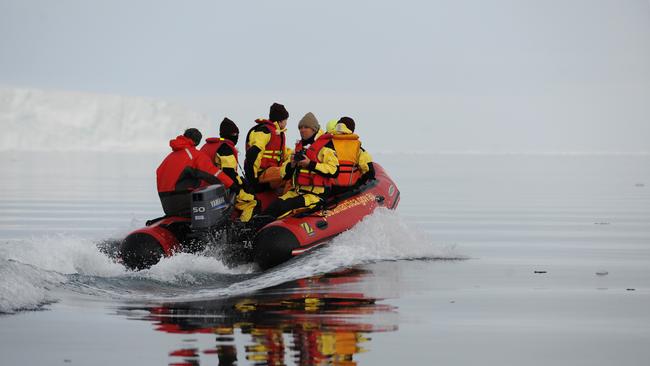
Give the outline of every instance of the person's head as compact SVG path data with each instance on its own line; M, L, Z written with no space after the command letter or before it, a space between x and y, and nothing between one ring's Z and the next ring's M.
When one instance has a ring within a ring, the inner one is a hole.
M312 112L308 112L299 122L298 127L301 137L301 139L306 140L310 138L316 134L320 130L320 126L318 121Z
M286 127L287 120L289 116L289 114L284 105L277 103L273 103L270 108L269 115L269 120L273 121L278 123L278 124L282 129Z
M202 139L202 135L201 133L198 129L194 128L189 128L187 129L186 129L183 135L184 136L192 140L195 146L199 144L200 143Z
M337 122L343 124L352 132L354 132L355 128L355 123L353 119L349 117L343 117Z
M231 141L235 144L237 144L239 133L239 129L233 121L226 117L223 120L220 125L220 137Z

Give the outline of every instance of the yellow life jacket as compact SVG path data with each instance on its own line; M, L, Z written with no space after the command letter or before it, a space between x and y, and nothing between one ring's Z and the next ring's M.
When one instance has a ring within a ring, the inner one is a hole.
M361 143L357 134L332 134L332 140L339 162L339 173L332 185L346 187L355 185L359 179L361 175L359 171L359 158L361 150Z

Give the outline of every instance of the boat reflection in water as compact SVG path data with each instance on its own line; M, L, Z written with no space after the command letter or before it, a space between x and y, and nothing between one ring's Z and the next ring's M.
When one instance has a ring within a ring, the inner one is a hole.
M393 306L378 303L379 299L369 297L358 291L361 286L359 280L370 273L359 268L293 281L241 297L186 303L175 303L145 308L148 314L139 318L154 322L158 331L174 334L209 334L213 340L206 344L198 339L183 340L183 345L168 353L172 358L170 365L199 365L203 362L212 365L250 364L255 365L356 365L355 354L370 350L371 332L389 332L397 330L397 311ZM126 313L143 308L122 308Z

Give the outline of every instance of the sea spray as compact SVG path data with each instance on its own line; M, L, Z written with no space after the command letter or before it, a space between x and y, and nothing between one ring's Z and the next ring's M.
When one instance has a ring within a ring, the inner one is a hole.
M13 260L0 259L0 313L13 313L20 310L34 310L40 308L45 305L59 300L52 295L51 290L54 287L59 286L66 282L66 277L55 272L47 271Z
M436 243L422 230L403 219L398 212L379 208L351 229L341 234L322 247L277 267L261 272L252 264L230 268L217 258L196 254L180 253L164 259L149 269L140 271L129 271L120 264L107 256L90 240L74 236L62 234L38 237L6 244L0 247L0 258L3 262L5 274L0 281L4 293L10 294L16 291L9 282L14 282L31 289L21 301L14 304L3 298L2 308L5 312L21 308L35 307L52 299L48 298L48 288L52 283L63 284L68 290L94 296L139 300L185 301L239 295L299 279L378 261L452 259L463 258L452 245Z
M180 301L238 295L270 287L294 280L334 271L339 269L378 261L420 259L460 259L465 257L457 253L454 246L434 243L424 232L402 220L397 212L384 209L378 209L354 227L338 236L325 246L291 261L244 280L233 283L226 287L197 289L194 293L173 299Z
M53 235L35 236L28 239L5 242L0 245L0 312L6 313L21 310L28 310L39 309L44 305L59 300L52 292L55 287L67 286L72 275L111 277L118 276L126 273L124 267L104 255L91 240L65 234L55 234Z
M162 258L160 262L148 269L132 273L128 276L140 278L148 278L154 280L174 284L199 285L209 285L211 274L228 274L233 275L251 273L255 270L253 265L244 265L233 268L229 268L218 259L197 254L179 253L170 257Z
M125 273L124 267L103 254L90 239L62 233L58 234L35 236L28 239L9 242L0 246L0 259L12 259L22 263L28 264L40 269L65 274L79 274L97 276L115 276Z

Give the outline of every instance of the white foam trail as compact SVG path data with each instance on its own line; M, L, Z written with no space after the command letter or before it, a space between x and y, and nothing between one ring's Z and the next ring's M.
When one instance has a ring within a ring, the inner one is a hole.
M285 282L329 272L343 268L376 261L412 259L445 259L462 258L452 246L433 242L425 232L404 221L397 212L379 208L349 231L343 233L321 248L289 263L262 273L252 278L234 283L224 288L214 288L211 284L215 274L230 275L251 274L257 269L253 264L229 268L217 258L207 256L182 253L164 259L149 269L137 272L129 271L99 251L95 244L87 239L63 234L47 236L21 241L6 243L0 246L0 259L10 264L3 267L4 272L0 279L0 287L4 294L14 294L21 286L29 289L15 304L3 298L2 311L35 306L47 300L47 284L54 282L62 283L67 281L66 275L75 274L108 278L143 279L175 285L200 287L190 295L170 294L164 296L129 291L128 293L99 288L101 293L120 298L139 299L163 299L169 302L169 295L178 301L237 295L277 285Z
M58 300L52 293L52 289L68 282L68 274L76 274L110 277L126 273L124 267L114 262L98 250L95 244L88 239L62 234L56 234L17 241L7 242L0 244L0 312L13 312L17 310L27 310L36 309L43 305Z
M402 219L398 212L380 208L366 218L352 229L336 237L328 247L324 248L328 259L333 260L339 259L344 266L347 262L354 263L372 261L428 258L433 259L452 259L463 257L455 251L455 246L442 243L436 243L423 231Z
M28 265L9 260L0 260L0 313L12 313L18 310L30 310L37 309L43 305L58 300L51 295L50 287L58 286L66 282L66 277L54 272L43 271Z
M123 266L114 262L104 254L100 252L95 244L90 239L64 234L57 234L38 237L33 237L27 240L7 243L0 246L0 258L13 260L39 268L43 270L57 272L63 274L79 274L91 276L100 276L104 277L117 276L126 272Z
M141 278L145 278L173 284L194 284L198 282L197 277L207 274L240 274L251 273L254 269L254 265L245 265L233 268L229 268L216 258L199 255L184 253L180 253L171 257L163 258L160 262L148 269L136 272L132 272L129 276Z
M175 297L175 300L183 301L225 296L237 295L270 287L286 282L333 271L342 268L370 262L386 260L417 259L458 259L466 257L457 253L454 245L438 244L434 243L423 231L404 222L396 212L383 209L378 209L350 230L341 234L330 243L316 251L287 265L283 265L265 272L251 279L236 283L222 289L205 289L194 294Z

